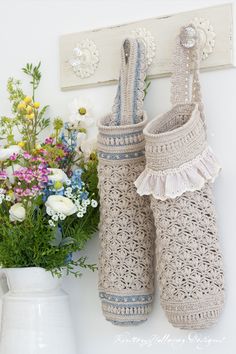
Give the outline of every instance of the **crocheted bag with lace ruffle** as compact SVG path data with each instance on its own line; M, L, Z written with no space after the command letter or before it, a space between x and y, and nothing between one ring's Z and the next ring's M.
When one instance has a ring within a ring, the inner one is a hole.
M146 320L151 308L153 296L153 260L154 224L149 197L141 197L137 194L134 182L144 169L145 165L145 159L144 152L145 146L143 130L147 122L147 118L143 108L146 67L145 49L143 43L135 39L127 39L122 47L121 54L121 70L117 93L112 113L101 120L99 124L98 150L99 154L99 184L101 208L101 215L99 235L100 242L99 265L99 292L102 303L102 310L107 320L119 325L130 325L137 324ZM124 55L128 52L128 58Z
M223 306L224 298L224 287L222 258L219 246L216 222L216 215L212 189L212 185L220 169L219 165L207 141L198 74L199 50L198 40L192 48L184 48L179 35L177 41L172 80L172 100L173 108L165 114L151 121L144 130L146 141L146 168L136 181L137 190L140 195L151 195L151 205L154 215L157 235L156 244L161 304L169 320L174 326L186 329L195 329L208 327L216 322Z

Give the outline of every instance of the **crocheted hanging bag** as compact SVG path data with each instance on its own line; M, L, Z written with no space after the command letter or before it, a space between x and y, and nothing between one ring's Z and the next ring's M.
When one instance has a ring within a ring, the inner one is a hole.
M219 172L220 167L207 141L205 124L199 84L199 45L197 37L193 48L185 48L181 43L181 36L178 36L174 61L174 66L172 80L172 100L173 108L165 114L152 120L146 127L144 132L146 140L146 167L144 171L136 181L137 190L140 195L151 195L151 206L154 215L156 228L156 246L161 303L169 321L175 326L186 329L195 329L208 327L216 322L222 309L224 298L224 288L222 258L219 246L216 222L216 215L212 187L214 181ZM197 32L194 26L190 26L193 31Z
M99 236L100 241L99 264L99 292L102 303L102 309L106 319L117 325L130 325L137 324L146 320L151 308L153 296L153 274L154 224L149 197L141 197L137 194L134 182L144 169L145 165L145 146L143 130L147 122L146 114L143 109L146 68L145 46L141 41L134 39L126 39L121 50L121 67L119 83L112 113L102 119L99 124L98 148L99 160L99 182L101 213Z

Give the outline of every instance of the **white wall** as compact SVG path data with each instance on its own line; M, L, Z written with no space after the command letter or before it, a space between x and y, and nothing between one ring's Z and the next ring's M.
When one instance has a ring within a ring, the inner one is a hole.
M224 312L218 324L212 329L195 332L188 332L172 328L165 317L160 307L157 290L153 312L146 323L136 328L123 328L116 327L105 321L101 313L97 290L97 274L86 272L81 279L68 278L63 285L70 297L80 354L137 353L184 354L190 353L223 354L232 354L236 352L235 330L236 300L235 261L236 239L235 235L236 167L236 69L217 71L202 74L203 92L209 131L210 142L222 164L223 170L215 185L219 221L220 235L225 263L226 285L226 303ZM155 0L116 0L105 1L87 0L70 1L63 0L19 1L0 0L0 114L7 114L9 109L5 87L8 76L24 77L20 74L20 69L25 63L42 61L43 78L39 93L39 102L51 104L50 116L61 115L66 118L68 114L67 105L71 99L82 94L90 97L95 106L96 115L99 116L109 111L115 91L115 86L102 87L78 91L61 92L59 86L59 62L58 39L59 35L156 16L222 3L228 1L200 0ZM153 80L145 105L150 118L169 108L169 79ZM91 261L96 263L98 248L97 236L88 245L87 252Z

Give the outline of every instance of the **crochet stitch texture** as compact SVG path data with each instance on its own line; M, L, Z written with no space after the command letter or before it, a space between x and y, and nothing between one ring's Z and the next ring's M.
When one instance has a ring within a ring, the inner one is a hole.
M154 224L149 197L140 197L137 193L134 183L136 179L145 168L145 158L144 154L145 144L143 130L147 122L147 115L143 112L144 82L146 70L145 48L141 41L134 39L127 39L121 49L121 66L120 79L112 113L102 119L99 124L98 148L99 158L99 184L101 207L101 215L99 231L100 246L99 259L99 292L102 303L102 309L106 319L117 325L133 325L138 324L146 320L151 308L153 296L153 272ZM128 61L125 55L128 49L129 53Z
M156 235L157 270L159 277L161 303L170 323L177 327L185 329L197 329L209 327L216 322L222 309L224 300L224 286L222 258L219 245L216 222L216 215L212 189L212 183L215 179L220 169L215 157L207 142L206 132L198 73L199 58L198 53L199 49L198 45L189 49L184 48L180 42L180 36L177 40L172 81L172 100L173 108L165 114L156 118L148 124L144 130L146 141L146 168L135 182L139 195L151 195L151 205L155 219Z

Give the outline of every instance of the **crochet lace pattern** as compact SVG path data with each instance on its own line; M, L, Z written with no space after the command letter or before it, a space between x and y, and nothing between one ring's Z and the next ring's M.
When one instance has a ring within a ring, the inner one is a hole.
M172 80L172 100L173 108L168 112L150 122L144 130L146 141L146 168L135 182L139 195L151 195L151 205L155 219L156 233L157 270L159 277L161 303L170 323L177 327L185 329L198 329L208 327L216 322L222 309L224 300L224 286L222 257L220 252L216 222L216 215L212 190L212 184L219 172L220 167L212 151L208 145L198 75L198 45L190 49L182 47L179 36L177 41ZM193 73L191 88L191 69Z
M143 111L144 83L146 68L145 49L141 41L133 39L127 39L122 47L121 54L122 60L120 78L112 114L105 117L99 123L98 149L99 159L99 184L101 208L100 212L101 216L99 230L100 249L99 256L99 292L102 303L102 309L106 319L117 325L134 325L145 321L150 311L153 297L153 280L154 224L149 197L140 197L137 193L134 182L144 169L145 165L145 158L144 154L145 144L143 130L147 122L146 115ZM128 61L125 56L126 50L130 51Z

